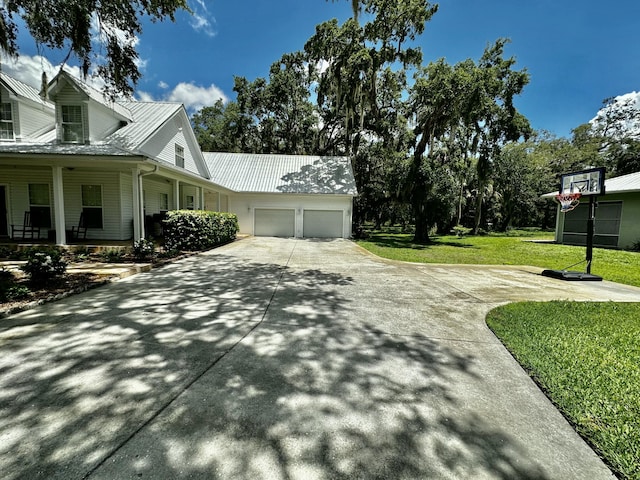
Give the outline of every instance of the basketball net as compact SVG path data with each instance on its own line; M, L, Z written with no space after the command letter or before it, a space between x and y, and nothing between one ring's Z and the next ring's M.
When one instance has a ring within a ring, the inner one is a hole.
M563 194L559 194L555 196L555 197L561 205L561 212L565 213L570 211L577 207L580 202L581 193L565 193Z

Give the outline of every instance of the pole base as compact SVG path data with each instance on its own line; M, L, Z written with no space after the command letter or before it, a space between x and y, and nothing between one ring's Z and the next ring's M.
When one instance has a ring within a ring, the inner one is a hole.
M554 278L567 281L603 281L602 277L588 273L576 271L556 270L544 270L542 273L543 276Z

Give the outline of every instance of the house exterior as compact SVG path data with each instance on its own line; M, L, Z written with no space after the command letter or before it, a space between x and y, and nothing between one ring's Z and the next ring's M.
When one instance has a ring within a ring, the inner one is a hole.
M87 239L106 240L135 240L159 233L162 212L175 209L202 209L218 211L234 211L241 216L241 231L245 233L269 233L251 226L239 205L249 203L261 219L261 210L292 203L284 198L291 195L300 198L298 194L276 189L273 196L264 196L265 192L248 192L233 190L237 184L229 180L244 175L256 177L262 174L248 172L239 165L208 163L199 147L184 106L176 103L126 101L110 102L99 92L62 70L49 84L46 95L4 74L0 74L0 237L11 236L13 224L18 229L28 214L40 238L49 238L59 245L65 245L73 227L79 224L81 216L87 228ZM315 201L316 209L340 210L350 219L353 191L343 196L330 193L310 194L300 208L310 208ZM343 236L350 236L350 224L343 228ZM354 179L349 165L345 178ZM212 169L227 168L226 173Z
M349 158L341 157L259 154L217 153L204 153L205 162L212 174L212 181L230 190L228 210L238 216L240 232L258 236L347 238L351 237L353 200L357 192Z
M629 249L640 240L640 172L626 175L605 180L605 195L598 196L594 227L594 246L603 247ZM558 206L555 242L571 245L586 245L586 241L588 209L588 198L584 197L575 209L563 214ZM555 192L543 195L547 198L554 198Z

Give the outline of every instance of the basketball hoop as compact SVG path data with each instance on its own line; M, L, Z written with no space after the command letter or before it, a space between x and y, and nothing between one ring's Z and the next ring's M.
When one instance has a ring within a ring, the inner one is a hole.
M577 192L578 193L569 193L559 194L555 196L555 197L561 205L561 212L565 213L570 211L577 207L580 202L581 193Z

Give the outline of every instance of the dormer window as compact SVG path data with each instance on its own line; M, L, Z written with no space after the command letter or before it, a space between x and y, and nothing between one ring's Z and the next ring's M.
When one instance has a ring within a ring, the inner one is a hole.
M0 140L13 140L14 138L13 118L12 111L12 107L11 103L2 103L0 106Z
M62 125L62 142L67 143L84 143L84 130L82 118L82 106L78 105L61 105Z
M175 162L176 166L183 168L185 164L184 159L184 149L181 145L175 144Z

